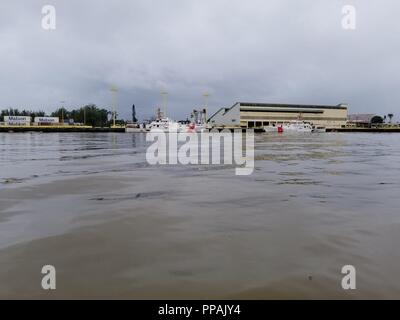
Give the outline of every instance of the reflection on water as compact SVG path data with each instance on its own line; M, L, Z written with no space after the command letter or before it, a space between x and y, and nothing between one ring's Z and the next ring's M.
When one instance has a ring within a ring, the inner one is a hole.
M396 249L399 241L400 143L397 134L360 134L256 135L255 170L252 176L236 176L233 166L214 165L168 166L150 166L145 161L146 141L145 134L67 133L42 134L36 133L0 133L0 297L47 297L37 286L40 266L53 263L57 269L59 288L53 297L198 298L311 298L337 297L400 298L400 251ZM357 269L357 290L351 293L341 290L341 266L352 263Z

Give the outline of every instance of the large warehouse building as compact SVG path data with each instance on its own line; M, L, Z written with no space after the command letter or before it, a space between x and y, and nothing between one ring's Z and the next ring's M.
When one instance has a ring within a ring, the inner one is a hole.
M310 123L316 126L331 128L340 128L346 125L348 114L348 104L340 104L335 106L317 105L276 104L262 103L249 103L237 102L230 108L222 108L209 118L209 123L214 126L229 127L255 128L288 122L295 120L299 120Z

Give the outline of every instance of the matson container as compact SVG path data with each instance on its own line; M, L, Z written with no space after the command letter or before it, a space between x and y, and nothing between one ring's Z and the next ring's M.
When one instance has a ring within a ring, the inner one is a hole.
M29 126L30 126L31 122L31 117L27 116L4 116L4 121L5 125L10 125L10 126L14 125Z
M59 118L57 117L35 117L34 120L35 124L40 125L46 125L59 124Z

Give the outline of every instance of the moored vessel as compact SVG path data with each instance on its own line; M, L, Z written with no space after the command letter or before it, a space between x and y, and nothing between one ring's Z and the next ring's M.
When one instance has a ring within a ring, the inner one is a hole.
M284 132L293 133L309 133L314 132L314 127L309 123L301 121L294 121L290 122L281 124L271 124L273 125L263 127L264 131L267 132L276 132L280 133Z

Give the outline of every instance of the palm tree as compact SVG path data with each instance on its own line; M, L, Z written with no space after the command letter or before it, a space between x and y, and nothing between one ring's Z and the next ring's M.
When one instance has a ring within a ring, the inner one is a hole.
M395 114L388 114L389 119L389 123L392 123L392 119L394 115Z
M382 124L384 120L385 119L380 116L375 116L373 117L372 117L370 121L372 125L373 124Z

